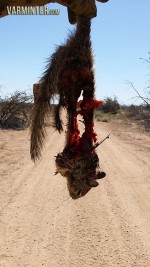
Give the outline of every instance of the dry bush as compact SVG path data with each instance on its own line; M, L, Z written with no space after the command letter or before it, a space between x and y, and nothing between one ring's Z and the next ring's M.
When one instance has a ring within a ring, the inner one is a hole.
M149 132L150 130L150 107L148 104L147 106L143 106L141 109L140 114L141 119L141 123L144 127L145 131Z
M143 105L136 106L132 105L129 111L130 111L129 115L133 117L137 120L140 120L141 124L145 126L144 127L146 131L150 131L150 101L149 94L150 96L149 85L147 88L147 95L142 96L139 92L134 86L133 83L129 82L128 83L135 92L136 92L137 96L134 97L134 99L137 98L142 100ZM150 63L149 60L148 62Z
M121 107L125 112L127 118L131 120L135 121L139 124L144 126L145 131L150 131L150 109L149 105L131 105L129 106L123 106Z
M32 105L32 96L27 94L24 90L24 92L19 92L17 91L9 97L5 97L5 99L0 98L0 128L7 129L11 128L12 129L23 129L29 126L30 114L31 107Z
M120 108L120 104L118 102L116 97L112 98L110 97L108 97L104 99L104 102L102 106L99 107L101 108L97 109L105 113L110 113L108 112L115 114L117 113Z

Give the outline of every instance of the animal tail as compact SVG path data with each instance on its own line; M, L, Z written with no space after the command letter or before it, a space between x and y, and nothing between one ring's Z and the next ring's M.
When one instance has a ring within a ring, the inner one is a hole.
M45 128L47 115L49 114L50 110L49 99L46 99L44 92L45 91L43 87L43 85L41 85L40 91L38 96L37 97L35 93L35 101L32 109L31 116L31 124L30 129L31 135L30 152L31 158L34 162L41 157L41 151L43 147L43 143L45 139L46 135L46 131Z
M34 162L41 157L41 152L46 135L45 127L47 116L51 110L52 108L51 101L56 94L59 94L59 76L63 68L66 63L66 60L68 52L66 48L63 46L61 46L57 48L56 52L52 55L48 61L48 64L39 84L34 85L33 89L34 93L34 101L33 108L31 114L31 124L30 129L31 135L30 148L30 152L31 158ZM54 115L54 112L51 113Z

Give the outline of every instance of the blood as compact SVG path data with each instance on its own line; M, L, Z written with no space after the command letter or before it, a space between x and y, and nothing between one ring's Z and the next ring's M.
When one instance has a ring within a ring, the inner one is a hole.
M88 152L91 148L91 142L94 143L97 141L97 135L95 131L94 130L94 123L90 118L90 113L91 113L97 108L104 103L103 102L103 101L90 98L84 98L84 100L80 100L77 104L80 105L80 110L77 111L75 116L74 117L74 131L70 133L70 137L68 145L69 150L75 154L74 158L77 159L82 156L86 154L86 156L94 152L92 151ZM84 132L80 137L80 131L78 127L78 123L77 116L79 113L83 118L83 122L85 126L85 128Z

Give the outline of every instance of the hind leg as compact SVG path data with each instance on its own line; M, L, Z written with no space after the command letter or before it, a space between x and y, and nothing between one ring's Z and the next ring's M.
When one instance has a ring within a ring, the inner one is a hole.
M60 119L60 114L61 106L60 101L57 107L55 107L54 122L54 127L57 128L55 129L59 131L60 134L63 130L62 123L61 117Z

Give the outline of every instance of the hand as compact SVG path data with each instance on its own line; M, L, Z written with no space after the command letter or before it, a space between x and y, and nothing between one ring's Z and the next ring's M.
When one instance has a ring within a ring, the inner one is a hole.
M55 0L52 2L56 2L63 5L67 7L68 11L68 17L69 21L71 24L75 24L77 21L77 16L79 15L83 15L89 17L87 18L92 18L97 16L97 10L95 0ZM104 3L110 0L96 0L99 2Z

